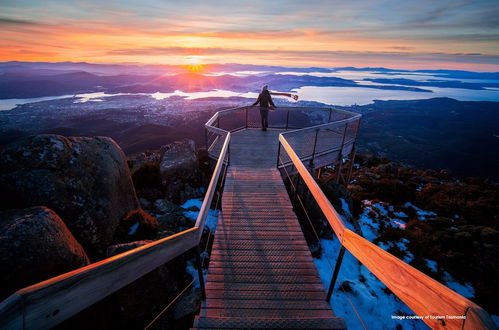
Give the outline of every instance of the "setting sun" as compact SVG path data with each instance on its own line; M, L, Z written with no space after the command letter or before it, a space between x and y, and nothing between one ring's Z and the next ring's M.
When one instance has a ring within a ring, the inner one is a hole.
M202 63L203 57L199 55L188 55L190 56L186 56L187 67L189 71L197 73L198 72L202 71L204 66L203 65Z
M202 61L203 57L199 55L188 55L190 56L186 56L187 62L191 65L200 65Z

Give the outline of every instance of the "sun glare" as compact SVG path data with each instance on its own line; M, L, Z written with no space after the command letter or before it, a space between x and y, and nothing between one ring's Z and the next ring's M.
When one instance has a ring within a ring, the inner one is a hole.
M203 57L198 55L188 55L190 56L186 56L186 61L188 70L192 72L198 72L202 71L203 67L202 61L203 63Z

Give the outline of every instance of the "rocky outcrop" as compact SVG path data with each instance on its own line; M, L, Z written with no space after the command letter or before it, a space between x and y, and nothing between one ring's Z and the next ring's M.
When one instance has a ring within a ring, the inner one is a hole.
M182 141L177 141L168 145L163 146L160 151L161 158L160 167L160 173L163 185L166 187L165 194L165 198L177 203L181 203L190 198L199 197L199 190L194 188L200 187L201 181L201 174L199 168L197 155L194 141L186 139Z
M0 195L7 197L0 201L2 209L17 207L22 208L37 205L44 205L57 212L90 256L102 256L113 238L115 230L126 213L139 207L124 154L119 147L112 139L105 137L66 137L55 135L38 135L25 138L6 147L0 155Z
M153 217L141 209L136 209L138 210L131 211L124 217L117 229L115 233L115 242L129 242L148 239L155 239L158 233L159 229L159 225L157 220Z
M63 222L56 213L45 207L34 207L26 209L0 212L0 262L3 270L0 274L0 300L19 289L89 264L89 260L81 245L76 240Z
M201 150L196 151L194 141L185 139L161 147L160 151L148 151L138 154L130 156L128 161L132 174L132 178L139 197L151 202L163 198L178 204L182 203L189 199L202 197L202 192L199 188L203 185L207 185L211 176L210 166L206 151ZM141 204L149 206L147 202Z

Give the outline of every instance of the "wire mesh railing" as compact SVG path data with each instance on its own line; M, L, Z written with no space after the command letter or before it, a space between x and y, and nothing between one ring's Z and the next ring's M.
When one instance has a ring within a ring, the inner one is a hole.
M278 158L278 166L281 170L283 178L291 188L291 198L295 205L295 209L305 214L308 222L314 226L312 219L316 218L318 212L326 225L331 228L337 241L339 251L334 270L329 262L332 271L329 283L327 299L329 300L334 290L345 254L350 252L356 263L361 264L411 310L429 326L435 328L459 328L480 329L495 328L490 316L479 306L399 259L350 230L338 214L309 172L310 168L305 165L286 138L287 132L279 136L281 151ZM351 305L361 324L365 327L363 317L355 304L349 299ZM321 242L321 238L318 234L322 230L314 227L313 236Z

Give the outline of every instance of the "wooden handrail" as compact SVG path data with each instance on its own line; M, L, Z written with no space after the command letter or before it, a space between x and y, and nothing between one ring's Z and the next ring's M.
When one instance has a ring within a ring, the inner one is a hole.
M487 312L471 301L399 259L345 227L343 222L332 205L322 191L297 155L286 140L284 136L280 133L279 141L291 160L330 224L342 245L358 260L368 269L417 315L426 317L422 320L432 328L471 329L492 329L496 328ZM444 318L442 323L436 316L462 316L466 319L454 319Z
M206 196L201 207L200 211L196 220L195 226L200 228L204 228L205 223L212 201L214 193L216 189L217 184L229 149L229 145L231 136L230 132L227 132L226 138L219 155L218 160L205 195ZM200 239L202 234L202 230L198 233Z
M56 325L158 267L199 244L199 227L194 227L184 231L104 260L89 265L19 290L0 304L0 327L7 329L41 329L50 328Z
M279 141L285 150L308 187L313 196L326 217L327 220L333 229L338 238L342 241L345 228L345 225L326 196L312 177L305 166L291 147L282 134L279 134Z
M86 308L176 257L197 246L201 238L204 226L218 181L229 149L230 133L226 131L226 138L194 227L168 237L61 275L19 290L4 301L0 303L0 328L17 329L38 329L51 328Z

